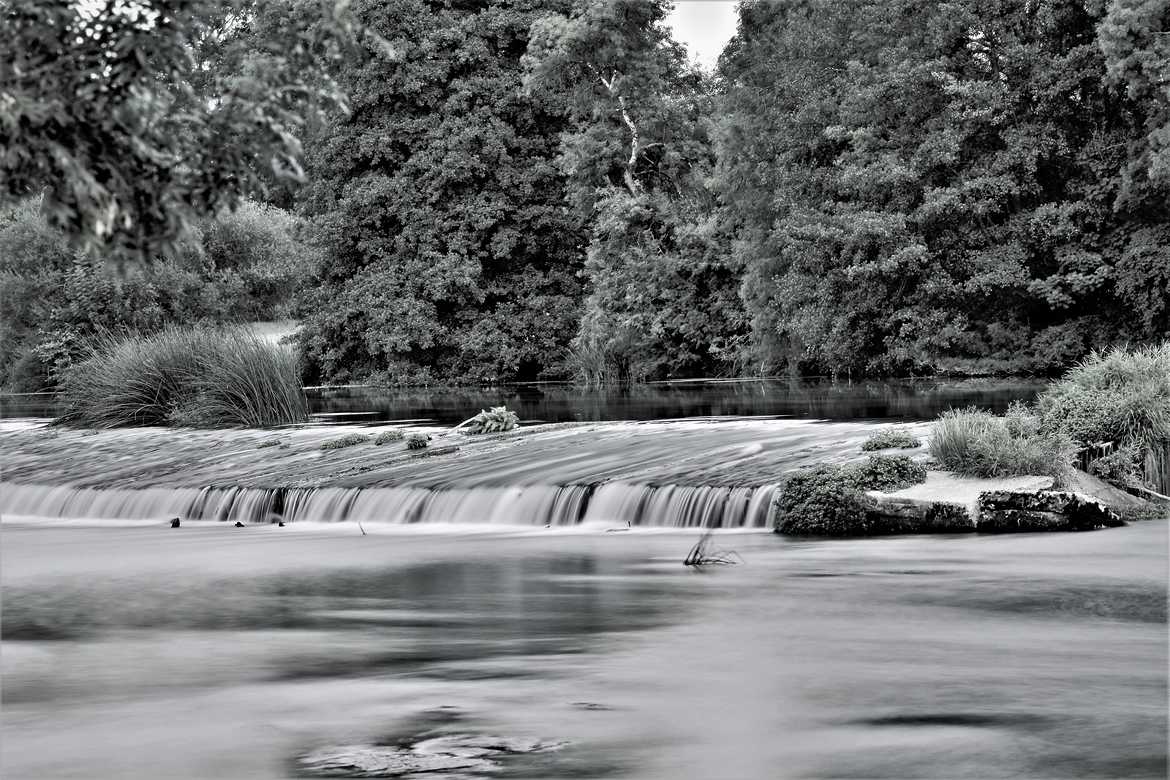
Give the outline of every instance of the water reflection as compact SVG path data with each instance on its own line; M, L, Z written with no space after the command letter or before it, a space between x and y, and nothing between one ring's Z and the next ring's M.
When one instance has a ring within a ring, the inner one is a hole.
M770 380L679 381L591 390L568 384L547 383L478 388L316 388L308 390L312 411L336 422L362 422L396 420L427 421L445 425L461 422L481 409L502 404L518 412L522 420L550 422L666 419L691 416L774 415L822 419L930 419L948 408L975 405L1001 412L1014 400L1031 400L1045 386L1043 381L1016 379L939 380L935 379L841 382L811 379L786 381ZM0 394L0 418L55 416L61 410L52 394Z
M682 417L740 415L782 415L800 418L848 419L930 419L948 408L975 405L1001 412L1014 400L1032 400L1045 383L1028 380L911 380L848 382L820 380L785 381L723 381L662 383L592 390L566 385L526 385L485 389L404 389L344 388L309 391L313 412L340 415L337 420L377 420L420 419L455 425L482 408L503 404L518 412L522 420L548 422L669 419Z

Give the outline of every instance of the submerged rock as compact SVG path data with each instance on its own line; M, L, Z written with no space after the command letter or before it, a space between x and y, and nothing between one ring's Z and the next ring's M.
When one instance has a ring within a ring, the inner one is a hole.
M567 743L473 734L448 734L419 739L406 746L374 745L350 745L321 748L301 756L297 762L302 770L319 777L388 778L433 774L450 777L448 773L457 772L461 776L475 777L481 772L494 773L501 768L498 758L556 750Z

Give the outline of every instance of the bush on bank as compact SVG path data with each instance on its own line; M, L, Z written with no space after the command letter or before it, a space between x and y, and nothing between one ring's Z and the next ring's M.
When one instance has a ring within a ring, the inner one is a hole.
M271 206L244 201L235 212L226 212L192 225L190 233L168 256L123 266L101 257L85 254L69 244L64 234L48 225L37 197L0 207L0 361L0 387L19 392L58 389L65 370L87 355L87 342L104 331L157 332L166 326L285 319L295 314L294 298L318 262L317 250L306 239L307 226L298 216Z
M867 490L896 490L923 482L926 478L926 467L906 456L873 456L864 462L840 466L821 466L793 476L784 487L777 504L777 532L789 534L841 536L868 533L875 530L862 500L862 493Z
M64 373L61 396L67 410L60 423L99 428L158 425L210 428L227 427L268 427L307 421L308 403L300 384L296 357L287 349L265 343L247 331L236 329L170 327L151 335L116 336L107 332L88 344L86 356Z
M1116 348L1104 353L1095 353L1072 369L1039 397L1037 404L1042 426L1046 430L1069 436L1083 448L1102 447L1113 450L1116 456L1099 465L1099 470L1117 477L1128 471L1140 476L1147 485L1163 492L1170 488L1170 341L1158 345L1134 348Z

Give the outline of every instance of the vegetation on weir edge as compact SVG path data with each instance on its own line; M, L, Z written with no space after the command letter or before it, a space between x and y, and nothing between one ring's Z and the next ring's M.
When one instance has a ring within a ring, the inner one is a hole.
M320 445L320 449L325 450L341 449L366 443L370 441L370 436L363 434L353 433L349 433L336 438L325 441Z
M890 428L871 435L860 447L864 451L875 451L887 449L913 449L921 446L921 441L908 431L902 428Z
M100 329L156 331L166 326L296 311L304 382L454 383L576 377L591 384L695 376L1058 373L1097 348L1157 342L1170 332L1170 116L1164 8L1121 0L1024 4L746 0L738 5L738 25L713 74L696 69L667 26L668 0L542 0L538 2L401 0L288 4L269 0L153 0L157 24L89 12L85 4L14 0L10 29L19 82L1 128L0 213L0 382L23 389L53 389ZM252 223L235 241L215 237L233 213ZM99 80L125 87L102 92L77 87ZM79 45L60 55L62 34Z
M60 420L62 424L99 428L164 425L207 428L224 427L269 427L307 421L309 404L300 385L296 357L287 349L265 343L244 330L170 327L146 336L101 334L88 343L87 353L64 373L61 396L66 409Z
M883 456L877 455L858 463L834 466L822 466L796 474L788 480L777 500L777 531L785 534L839 536L862 534L870 531L870 521L861 494L867 490L895 490L924 482L927 476L925 466L905 456Z

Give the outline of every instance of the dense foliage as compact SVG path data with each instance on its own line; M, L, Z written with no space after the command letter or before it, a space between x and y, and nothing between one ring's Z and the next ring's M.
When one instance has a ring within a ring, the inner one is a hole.
M579 315L582 224L565 206L563 181L554 162L564 121L561 105L521 93L521 61L534 20L561 4L535 1L443 2L436 0L365 1L352 4L355 17L394 44L395 53L379 52L342 70L337 79L350 95L352 113L325 130L311 153L311 172L315 180L306 208L319 227L326 253L318 284L306 301L310 311L301 339L313 373L332 381L380 375L393 382L436 379L471 381L536 377L554 365L575 330Z
M8 58L0 64L0 198L0 297L5 298L0 366L6 386L51 386L91 334L114 326L152 332L167 323L289 315L288 289L301 290L301 348L308 381L469 382L575 376L592 383L704 375L766 374L1055 373L1098 348L1159 342L1170 334L1170 0L872 0L742 0L737 31L714 74L698 71L668 31L668 0L147 0L110 4L0 0ZM223 216L245 198L298 209L312 235L263 205ZM150 260L130 275L105 269L128 251ZM310 182L294 194L281 183Z
M709 131L717 106L712 82L687 64L684 49L670 38L664 20L670 5L664 0L582 0L567 15L547 16L534 25L526 62L528 87L536 93L567 101L569 127L562 135L558 164L566 178L569 202L590 226L585 262L588 295L573 347L571 368L590 383L732 373L741 368L742 343L748 327L737 292L740 266L733 261L708 182L716 159Z
M21 391L54 389L66 369L87 350L87 343L100 334L114 332L154 333L169 324L281 319L293 315L294 293L305 282L317 262L315 251L304 241L302 220L277 208L246 202L235 211L195 221L172 253L123 276L92 256L72 248L65 234L49 225L34 199L0 210L0 379L0 386Z
M742 220L738 246L747 265L743 290L757 342L756 358L769 370L787 366L806 372L1047 371L1066 365L1094 346L1124 338L1151 339L1170 329L1170 222L1167 210L1170 181L1161 161L1166 106L1164 33L1170 26L1165 2L1046 0L1037 3L897 0L860 4L840 0L744 2L738 34L722 57L727 128L721 154L727 206ZM1124 10L1143 7L1141 20Z

